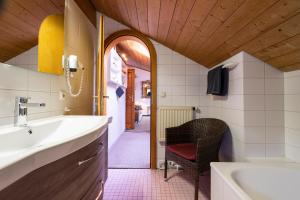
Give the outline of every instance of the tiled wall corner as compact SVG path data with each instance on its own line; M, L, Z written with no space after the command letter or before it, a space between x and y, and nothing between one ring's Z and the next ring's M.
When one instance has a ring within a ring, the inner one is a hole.
M284 133L283 129L284 125L284 116L283 109L284 105L283 94L283 89L284 85L283 80L283 73L280 71L256 58L244 52L244 89L245 121L245 157L280 157L284 156Z
M217 65L230 62L234 62L238 64L235 68L229 71L229 88L228 95L224 97L207 95L209 99L208 107L209 117L221 119L227 123L230 129L230 133L226 133L221 148L221 152L220 156L226 160L242 160L244 152L243 148L244 148L243 142L244 140L244 111L243 78L244 74L243 59L243 53L239 53L232 57Z
M300 162L300 105L300 86L299 88L300 82L300 70L296 70L298 71L288 72L284 73L284 104L285 126L285 153L287 158Z

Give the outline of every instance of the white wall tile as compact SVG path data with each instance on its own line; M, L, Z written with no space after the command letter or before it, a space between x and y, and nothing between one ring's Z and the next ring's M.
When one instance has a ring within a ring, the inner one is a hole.
M300 117L300 113L298 112L293 112L285 111L285 127L295 129L300 130L300 125L299 121Z
M285 144L287 145L294 146L300 148L300 130L293 129L289 128L285 128Z
M0 88L3 89L9 89L22 90L26 90L28 85L27 86L28 75L28 71L22 68L17 67L1 63L0 64Z
M247 110L264 110L265 108L265 95L245 95L243 96L244 98L244 109Z
M245 120L245 125L248 126L265 126L265 112L263 111L246 111L244 112Z
M264 63L260 61L254 61L252 62L244 62L244 78L264 78L265 74Z
M16 97L19 96L23 97L27 97L27 91L8 90L7 90L0 90L0 117L7 117L14 116L15 100Z
M169 84L178 86L179 85L184 86L186 81L186 77L183 75L174 75L173 77L172 75L172 80L173 81L169 82Z
M178 53L173 51L172 58L172 64L177 65L183 65L181 64L185 65L186 63L186 57Z
M245 155L248 157L265 157L266 155L266 144L245 144Z
M200 86L196 86L192 85L194 86L186 86L186 95L200 95L201 94L200 90L201 90Z
M284 93L287 94L300 94L300 89L299 85L300 81L300 76L294 76L286 78L285 77L284 84Z
M284 110L289 111L300 112L300 94L298 95L285 95L284 98Z
M265 64L265 77L268 78L279 78L283 79L284 77L284 73L281 71L270 65L266 63Z
M282 79L265 79L265 90L266 94L284 94L284 80Z
M284 126L284 111L266 111L266 125L269 126Z
M245 129L245 142L248 143L266 143L266 130L265 126L246 126Z
M185 66L185 64L180 64L182 65L173 65L171 69L171 73L174 75L185 75L186 71Z
M265 109L268 110L284 110L284 96L282 95L265 95Z
M201 104L199 102L200 96L186 96L186 106L198 106Z
M285 148L285 153L286 157L292 160L294 160L298 162L300 161L300 148L295 146L290 145L286 145Z
M187 77L186 75L186 85L197 85L195 86L199 85L203 85L201 84L205 85L202 83L201 82L201 76L188 75Z
M163 55L159 55L158 58L158 62L159 66L161 64L172 64L172 55L168 55L162 54Z
M186 105L186 101L184 100L186 100L184 95L180 96L172 96L172 106L185 106Z
M157 74L162 75L170 75L170 72L172 72L172 67L173 69L172 65L160 65L160 66L157 70Z
M285 145L283 144L266 144L266 156L269 157L283 157L285 154Z
M299 104L300 96L300 70L284 73L284 94L285 92L284 99L285 121L285 153L287 157L300 163L300 108Z
M266 126L266 143L277 143L284 144L285 142L285 131L284 126Z
M201 66L198 64L190 64L186 65L186 74L189 75L201 75L203 71L202 69L201 71Z
M36 72L34 71L28 71L28 86L29 90L34 91L43 91L50 92L51 90L51 77L49 74Z
M158 87L159 86L168 86L172 85L172 76L170 75L158 75L157 80Z
M265 81L264 79L252 78L248 78L244 79L244 94L264 94L265 92Z
M14 117L10 116L12 117L0 117L0 126L9 124L13 124L14 122Z
M172 91L171 95L178 95L176 96L181 95L186 95L186 86L182 86L178 85L180 86L172 86L171 89L172 87Z
M238 94L243 94L244 92L244 87L243 89L244 84L243 79L233 79L235 80L230 80L229 82L229 86L228 91L229 95Z

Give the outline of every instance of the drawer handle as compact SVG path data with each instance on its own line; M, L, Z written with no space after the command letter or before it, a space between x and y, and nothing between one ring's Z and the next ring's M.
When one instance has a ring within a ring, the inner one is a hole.
M104 187L104 183L105 182L101 181L101 189L98 194L95 200L99 200L101 198L103 191Z
M103 146L101 149L102 150L99 150L96 154L89 158L85 160L80 161L78 162L78 166L80 166L96 158L98 154L102 152L104 148Z

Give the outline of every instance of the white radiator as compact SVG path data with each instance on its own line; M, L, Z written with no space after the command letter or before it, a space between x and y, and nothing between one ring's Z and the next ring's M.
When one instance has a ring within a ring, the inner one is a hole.
M163 106L165 107L160 107L159 106L157 115L158 117L158 131L157 129L158 137L159 141L165 141L165 128L167 128L181 125L182 124L193 119L193 107L181 106L183 107L177 107Z

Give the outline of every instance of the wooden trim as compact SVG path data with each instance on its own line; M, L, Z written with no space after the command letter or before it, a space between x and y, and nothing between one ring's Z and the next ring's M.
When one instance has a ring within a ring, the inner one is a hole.
M106 39L105 40L104 44L105 50L106 52L107 47L115 40L118 38L125 36L130 36L135 37L142 41L147 47L150 53L151 78L151 83L152 83L151 87L152 91L151 104L151 122L150 133L151 131L150 138L150 165L151 169L156 169L157 167L157 152L156 131L157 115L156 117L157 105L157 56L155 48L151 41L144 35L136 31L132 30L122 30L116 32L112 34Z
M105 114L106 109L103 109L104 105L103 92L104 88L104 84L103 84L105 80L104 79L104 17L102 16L100 16L99 21L99 25L98 46L98 50L97 69L97 98L97 113L98 115L102 115Z

